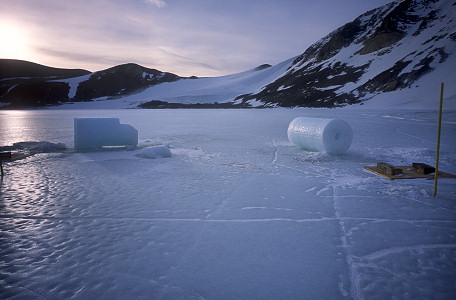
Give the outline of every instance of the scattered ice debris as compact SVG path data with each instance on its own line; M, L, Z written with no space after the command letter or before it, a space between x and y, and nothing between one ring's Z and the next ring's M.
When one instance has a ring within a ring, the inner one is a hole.
M119 119L117 118L74 118L74 147L79 150L92 149L96 149L105 146L136 146L138 142L138 131L130 125L126 124L120 124Z
M167 146L163 145L157 145L155 146L147 147L142 149L138 155L140 157L152 159L159 158L167 157L171 157L171 152L169 148Z
M11 146L0 147L0 151L8 151L32 154L43 153L59 152L67 149L64 143L54 143L46 141L25 141L23 142L19 142L15 143Z
M288 128L288 137L291 142L298 147L312 151L323 151L329 154L342 154L346 152L350 146L353 138L353 132L349 124L343 120L339 119L309 118L310 117L299 117L292 120Z

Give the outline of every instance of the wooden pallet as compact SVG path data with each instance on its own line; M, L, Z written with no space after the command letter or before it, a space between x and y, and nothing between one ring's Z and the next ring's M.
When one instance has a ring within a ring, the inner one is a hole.
M391 180L400 179L416 179L418 178L433 179L435 176L434 172L430 173L432 167L428 165L420 163L415 163L411 166L393 166L389 164L383 163L378 163L377 166L365 166L364 168L372 172L385 177ZM439 170L438 177L441 178L456 178L456 175L440 171Z

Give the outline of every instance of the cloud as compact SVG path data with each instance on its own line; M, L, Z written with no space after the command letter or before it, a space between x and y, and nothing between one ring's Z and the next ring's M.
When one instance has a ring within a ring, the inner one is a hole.
M163 8L165 5L166 7L166 5L165 1L161 0L144 0L148 3L155 5L159 8Z
M97 66L101 65L112 66L120 63L121 60L118 58L106 55L102 53L83 53L76 51L64 50L60 50L44 48L41 48L36 51L42 55L44 61L46 61L48 57L53 59L54 58L59 58L59 61L63 61L62 65L56 65L55 63L51 66L55 67L59 67L65 65L72 68L79 68L82 62L86 66ZM96 67L94 68L90 68L90 71L97 71L101 69Z
M182 72L188 76L190 76L188 72L191 71L199 71L199 70L220 72L221 70L213 64L197 60L194 58L184 56L174 52L172 49L166 49L163 47L159 47L156 49L162 53L157 53L157 57L158 56L162 57L162 60L167 60L171 63L172 62L180 66L179 71Z
M29 55L19 55L19 51L14 51L15 58L29 60L56 67L77 67L95 71L126 62L132 62L185 76L219 76L243 71L264 63L274 64L300 54L314 42L367 9L390 0L345 0L351 3L342 14L342 7L335 8L335 0L312 1L308 0L289 0L285 6L281 0L236 0L218 1L196 0L189 1L149 0L132 1L126 0L79 0L75 1L45 0L40 1L26 0L0 1L0 20L12 22L26 34Z

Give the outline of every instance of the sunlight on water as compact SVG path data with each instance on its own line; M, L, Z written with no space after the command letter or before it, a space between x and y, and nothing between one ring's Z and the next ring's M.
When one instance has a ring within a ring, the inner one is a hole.
M11 146L13 143L31 141L36 142L46 141L53 142L62 142L68 145L72 142L73 134L73 120L75 112L69 113L64 112L59 114L51 113L46 110L25 110L21 111L15 110L7 110L3 111L0 111L0 146Z
M34 129L33 123L32 119L28 117L30 111L2 111L0 114L0 145L10 145L16 142L25 141L30 141L36 139L36 132Z

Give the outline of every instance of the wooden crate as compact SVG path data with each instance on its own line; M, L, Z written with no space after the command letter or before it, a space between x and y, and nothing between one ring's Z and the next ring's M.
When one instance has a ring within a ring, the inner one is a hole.
M389 164L380 163L375 166L365 166L364 168L372 172L387 178L391 180L400 179L413 179L422 178L431 179L435 177L435 171L434 167L421 163L415 163L410 166L393 166ZM441 178L456 178L456 175L440 171L439 170L438 177ZM434 172L429 173L431 167Z

